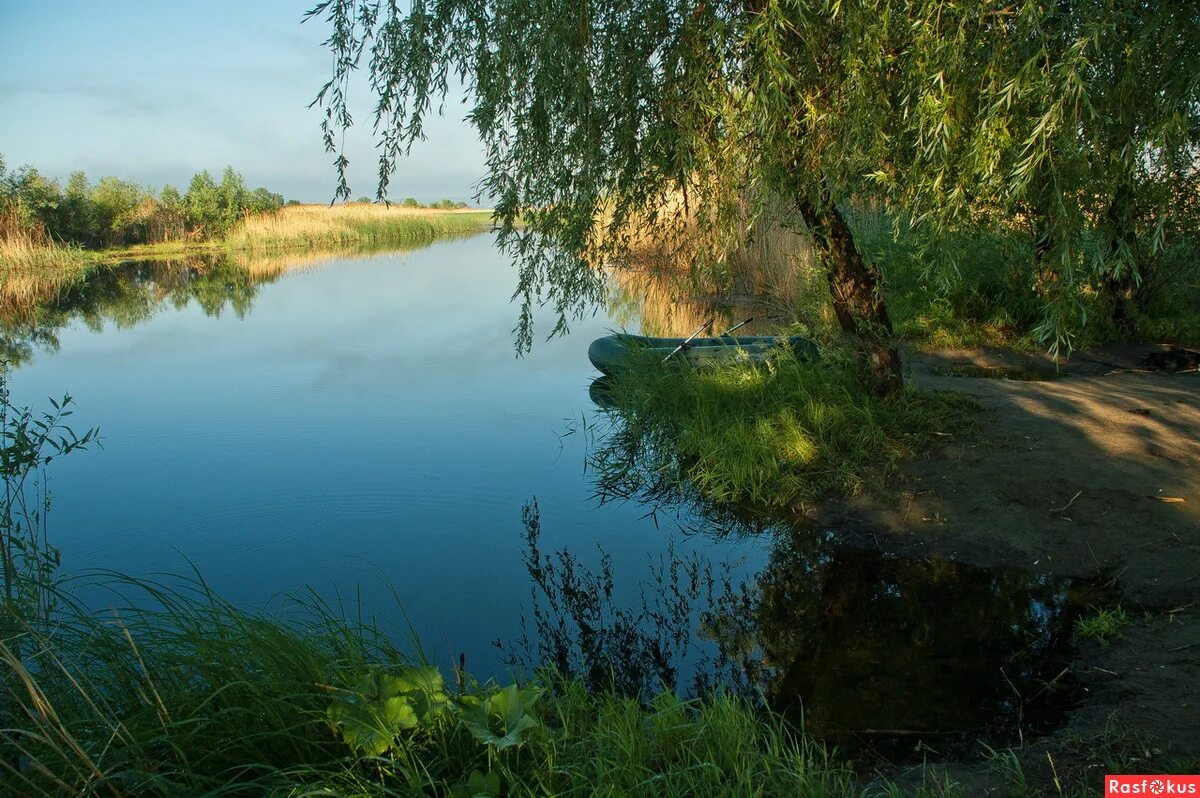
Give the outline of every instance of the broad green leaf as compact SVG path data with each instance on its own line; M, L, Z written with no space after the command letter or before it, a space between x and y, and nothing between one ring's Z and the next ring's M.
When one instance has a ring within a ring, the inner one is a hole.
M442 675L436 667L428 665L415 668L407 668L401 671L395 684L396 692L406 696L420 720L424 722L442 713L448 705L449 700Z
M520 689L513 684L495 692L486 698L467 696L460 700L458 709L460 721L480 741L499 750L522 744L526 731L541 725L528 712L540 696L542 691L532 687Z
M374 755L381 755L394 746L397 734L433 720L445 710L448 700L440 672L431 665L417 668L405 668L395 675L380 671L368 673L357 685L353 694L336 699L326 713L330 722L341 729L344 740L352 749Z
M452 790L453 798L498 798L500 794L501 784L499 775L493 772L483 773L477 770L473 770L465 784L456 784Z

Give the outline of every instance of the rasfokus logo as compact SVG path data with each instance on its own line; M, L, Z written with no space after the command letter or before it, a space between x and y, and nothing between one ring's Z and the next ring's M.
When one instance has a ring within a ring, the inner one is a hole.
M1200 775L1105 775L1105 798L1116 796L1196 796L1200 797Z

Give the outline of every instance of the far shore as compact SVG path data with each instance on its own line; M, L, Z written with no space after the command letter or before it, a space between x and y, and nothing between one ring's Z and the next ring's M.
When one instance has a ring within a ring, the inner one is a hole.
M439 239L487 232L492 226L492 209L475 208L435 209L373 203L351 203L340 205L294 204L275 211L247 215L225 236L208 240L176 240L103 249L94 249L17 240L0 241L0 294L11 300L30 299L51 294L81 278L94 268L139 260L171 260L223 252L276 254L294 252L404 248L430 243Z

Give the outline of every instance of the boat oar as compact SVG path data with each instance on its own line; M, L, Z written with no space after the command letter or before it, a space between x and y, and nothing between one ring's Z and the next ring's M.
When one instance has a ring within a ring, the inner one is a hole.
M691 341L695 339L701 332L710 327L715 319L711 317L698 328L684 341L667 355L662 359L664 363L677 353L687 348Z
M748 324L754 320L753 316L748 318L724 331L719 337L724 337L728 336L736 330Z

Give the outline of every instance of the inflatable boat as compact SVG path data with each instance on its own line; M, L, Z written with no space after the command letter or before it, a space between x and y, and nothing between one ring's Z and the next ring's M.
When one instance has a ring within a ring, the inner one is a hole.
M661 360L680 359L698 366L738 357L746 357L753 361L762 361L775 347L788 346L800 359L815 359L818 355L818 346L810 340L800 336L753 336L735 337L731 335L716 337L670 338L620 334L615 334L595 339L588 348L588 357L592 364L605 375L620 369L629 359L632 353L657 357Z

